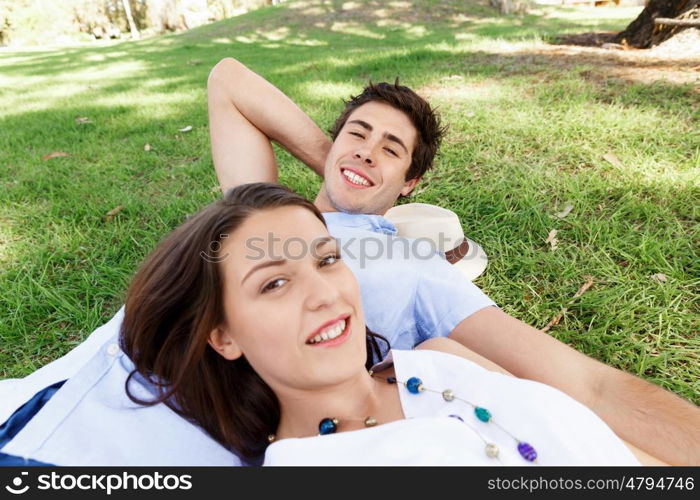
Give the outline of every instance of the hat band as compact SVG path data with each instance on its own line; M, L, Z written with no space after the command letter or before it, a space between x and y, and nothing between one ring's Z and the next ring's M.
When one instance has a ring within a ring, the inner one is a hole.
M450 264L454 264L458 262L464 258L468 254L469 248L469 242L465 239L460 245L451 250L445 252L446 259Z

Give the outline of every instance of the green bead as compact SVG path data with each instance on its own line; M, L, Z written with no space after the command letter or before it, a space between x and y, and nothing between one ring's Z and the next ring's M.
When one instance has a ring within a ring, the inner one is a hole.
M491 414L490 413L487 409L479 407L474 408L474 412L476 416L480 421L485 422L489 422L491 418Z

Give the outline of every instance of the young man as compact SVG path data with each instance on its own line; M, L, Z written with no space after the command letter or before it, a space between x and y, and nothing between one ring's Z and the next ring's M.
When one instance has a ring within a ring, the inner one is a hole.
M368 327L389 337L394 347L409 348L423 341L447 336L478 355L499 365L516 376L543 382L562 390L595 411L621 438L670 464L700 464L700 410L683 399L631 375L598 362L503 312L442 259L425 260L374 253L360 265L352 250L362 251L362 241L385 233L387 240L380 240L385 251L389 246L393 225L381 216L402 196L408 196L432 163L443 130L429 105L408 88L389 84L370 85L360 96L353 98L335 123L331 142L313 121L278 89L234 59L224 59L212 70L208 82L210 130L214 163L222 190L249 182L277 182L278 172L271 142L277 142L325 179L314 202L324 213L331 234L342 241L356 242L344 256L360 282Z

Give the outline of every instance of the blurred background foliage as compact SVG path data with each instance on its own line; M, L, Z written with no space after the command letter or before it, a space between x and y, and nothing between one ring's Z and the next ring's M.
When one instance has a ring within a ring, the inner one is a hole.
M59 0L0 0L0 45L48 45L74 41L107 38L120 38L134 32L134 28L141 34L157 34L169 31L178 31L191 28L246 12L261 6L279 3L280 0Z

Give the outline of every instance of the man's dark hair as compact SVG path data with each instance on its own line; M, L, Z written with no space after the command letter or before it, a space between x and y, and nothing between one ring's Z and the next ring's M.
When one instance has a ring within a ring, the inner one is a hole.
M427 101L406 86L399 85L398 77L393 85L387 82L375 83L370 82L361 94L352 97L345 104L345 108L334 124L330 131L333 140L335 140L352 112L361 106L369 102L379 102L384 103L404 113L416 128L417 134L416 144L412 154L412 161L406 175L405 180L421 177L430 169L446 128L441 124L439 116Z

